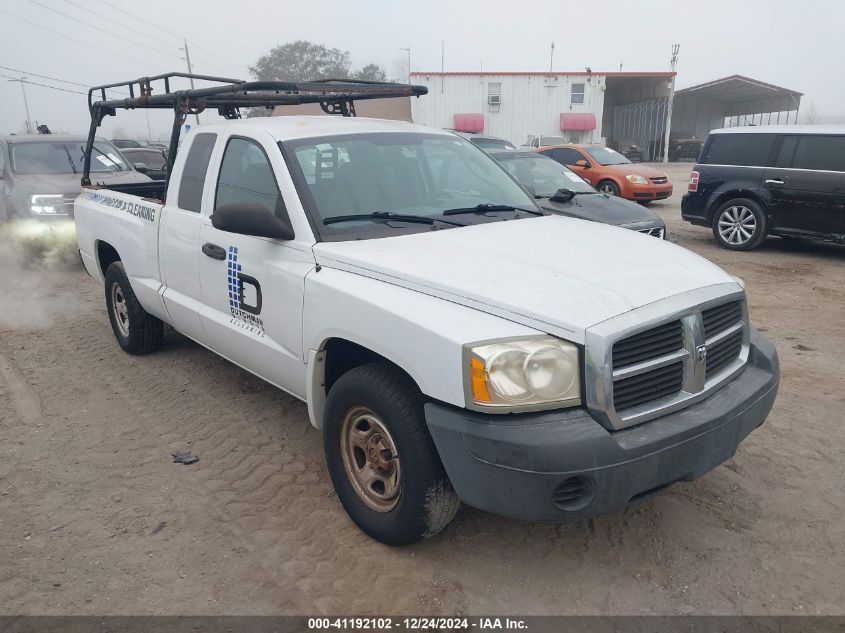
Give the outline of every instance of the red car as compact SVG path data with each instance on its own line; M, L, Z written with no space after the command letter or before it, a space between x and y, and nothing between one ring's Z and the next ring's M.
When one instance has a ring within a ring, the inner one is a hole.
M601 192L646 204L652 201L668 198L672 193L673 187L666 173L645 165L633 163L622 154L604 146L565 144L535 150L567 166Z

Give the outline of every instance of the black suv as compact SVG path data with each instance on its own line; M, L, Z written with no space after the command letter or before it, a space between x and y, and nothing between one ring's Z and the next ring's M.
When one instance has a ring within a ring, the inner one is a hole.
M845 240L845 127L821 126L750 126L715 130L710 133L690 177L689 188L682 201L682 216L689 223L711 227L718 243L729 250L749 250L756 247L770 234L788 238L806 238L834 241Z

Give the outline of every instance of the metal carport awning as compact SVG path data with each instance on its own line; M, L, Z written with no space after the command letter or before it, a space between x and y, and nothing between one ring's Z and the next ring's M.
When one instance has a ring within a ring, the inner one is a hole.
M724 116L729 117L774 112L784 112L798 110L803 93L739 75L733 75L705 83L681 89L675 91L675 98L699 98L724 104Z

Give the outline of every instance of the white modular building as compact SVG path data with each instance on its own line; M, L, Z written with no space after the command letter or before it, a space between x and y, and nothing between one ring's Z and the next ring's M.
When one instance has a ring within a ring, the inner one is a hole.
M670 139L705 138L710 129L727 126L779 122L796 123L802 93L739 75L735 75L675 91L675 72L585 72L413 72L410 82L428 87L428 95L411 100L411 115L414 122L441 128L483 133L507 139L520 147L532 136L560 137L572 143L602 143L620 151L635 144L644 161L661 161L666 154L667 129Z
M529 136L561 136L573 143L636 144L657 159L666 128L667 106L675 74L671 72L547 72L414 72L410 82L427 86L430 92L424 97L412 100L412 117L415 122L437 127L489 134L510 140L517 146L524 145Z

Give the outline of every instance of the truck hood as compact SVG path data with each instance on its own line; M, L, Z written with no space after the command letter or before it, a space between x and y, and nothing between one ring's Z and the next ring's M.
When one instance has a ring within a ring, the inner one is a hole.
M81 174L68 173L70 174L15 174L14 178L16 186L23 192L30 194L62 194L70 198L76 197L81 192ZM91 180L98 183L111 184L122 184L136 182L150 182L150 178L136 171L122 171L124 172L91 173Z
M599 223L558 216L547 216L368 240L318 243L313 249L318 264L381 280L460 304L583 344L586 329L603 321L670 296L713 285L734 282L733 278L710 262L681 247L653 237Z
M557 202L545 197L538 201L542 208L548 211L572 217L600 222L617 226L637 223L652 222L656 225L663 223L659 217L653 212L641 205L619 197L602 194L575 195L569 202Z

